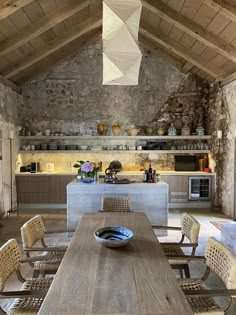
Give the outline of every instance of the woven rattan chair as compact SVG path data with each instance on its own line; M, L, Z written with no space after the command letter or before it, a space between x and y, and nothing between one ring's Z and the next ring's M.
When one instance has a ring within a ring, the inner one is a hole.
M51 257L53 257L49 260L30 262L30 264L34 269L34 277L36 277L40 274L44 276L47 274L55 274L59 266L65 252L68 246L62 245L50 246L46 245L44 238L46 232L44 224L40 215L37 215L25 223L21 228L21 235L23 244L23 248L25 252L27 257L31 257L30 254L32 252L43 252L43 255L50 253ZM37 247L33 246L40 240L42 247ZM53 258L54 254L56 258ZM59 231L55 231L53 233L57 232ZM60 232L65 232L64 230Z
M161 243L163 251L164 251L172 268L175 269L179 269L181 278L183 277L183 270L186 277L189 278L190 274L188 263L188 261L184 260L174 260L171 256L183 256L184 254L182 248L191 248L191 255L194 256L198 245L198 239L200 228L200 223L192 216L184 212L181 219L181 227L173 227L153 226L154 229L165 229L176 230L181 231L181 238L179 243ZM188 239L189 243L184 243L185 239Z
M101 207L103 212L130 212L131 210L131 201L129 197L127 196L103 196L102 201L102 205Z
M214 238L210 236L205 251L205 257L201 257L197 256L193 257L189 256L188 259L192 261L205 259L207 266L204 276L200 279L179 279L180 285L184 291L192 308L194 314L201 315L212 315L235 314L236 300L236 255L230 251L231 250ZM224 288L211 290L205 284L205 282L212 271L219 276L223 282L225 286ZM222 299L216 301L213 297L219 296L226 296L228 299L228 303L226 306L219 303ZM176 257L176 259L181 259L180 257Z
M0 295L1 299L7 299L16 298L10 307L7 312L3 310L0 305L0 314L21 315L28 314L32 315L37 314L49 287L51 285L53 278L48 277L46 278L42 278L25 280L22 276L20 272L21 259L21 255L19 247L15 239L11 239L4 244L0 249ZM18 291L3 291L8 279L15 271L18 278L23 283L21 289Z

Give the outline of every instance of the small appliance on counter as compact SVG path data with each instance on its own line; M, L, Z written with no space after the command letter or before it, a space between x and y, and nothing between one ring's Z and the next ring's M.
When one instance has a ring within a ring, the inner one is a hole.
M31 167L30 172L32 173L36 173L40 171L40 163L38 162L31 162Z
M55 169L54 164L55 163L46 163L46 168L47 172L54 172Z
M175 171L197 171L197 161L196 156L175 156Z

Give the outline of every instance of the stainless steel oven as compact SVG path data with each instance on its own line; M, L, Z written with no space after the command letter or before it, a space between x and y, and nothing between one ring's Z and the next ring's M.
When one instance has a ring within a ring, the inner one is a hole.
M211 196L211 177L209 176L190 176L189 179L189 200L200 201L210 200Z

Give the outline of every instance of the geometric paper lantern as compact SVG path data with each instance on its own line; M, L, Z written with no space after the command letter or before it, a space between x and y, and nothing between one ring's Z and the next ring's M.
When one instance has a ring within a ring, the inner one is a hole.
M103 85L138 85L138 80L139 72L142 56L138 43L138 37L139 27L142 5L140 0L103 0L103 32L102 36L103 40Z

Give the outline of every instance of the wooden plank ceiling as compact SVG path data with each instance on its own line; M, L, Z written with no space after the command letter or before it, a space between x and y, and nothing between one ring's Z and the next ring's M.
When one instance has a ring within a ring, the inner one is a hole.
M77 52L89 42L94 41L101 36L102 28L102 0L0 0L0 81L11 86L18 87L61 62ZM139 39L140 45L154 52L167 62L173 65L185 73L192 72L209 81L222 81L224 84L236 79L236 0L142 0L143 6L140 25Z

